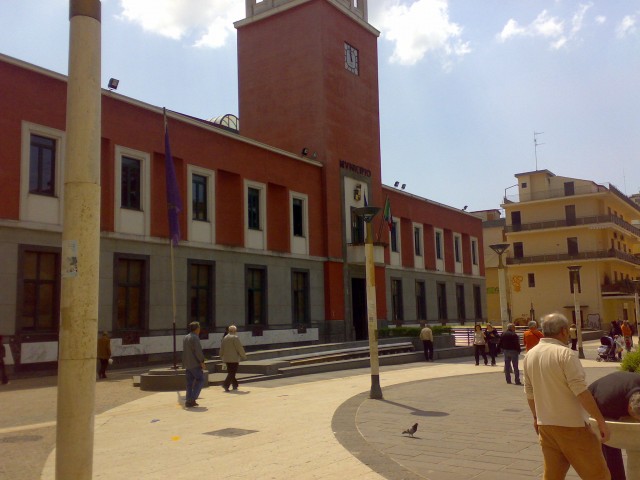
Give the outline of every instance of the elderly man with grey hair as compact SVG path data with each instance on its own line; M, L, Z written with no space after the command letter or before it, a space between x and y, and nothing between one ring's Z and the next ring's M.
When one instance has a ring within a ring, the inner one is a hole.
M246 353L237 335L237 327L231 324L228 328L228 333L222 340L219 355L222 361L226 364L227 370L227 376L224 381L223 386L224 390L228 392L231 385L234 391L238 389L238 382L236 378L236 374L241 360L246 360Z
M588 387L602 413L607 419L616 420L628 416L640 421L640 374L634 372L618 371L607 375L595 381ZM626 480L621 450L603 444L602 449L613 480Z
M542 317L542 328L544 336L536 347L527 352L523 362L525 391L534 422L534 429L538 435L544 459L544 480L563 480L571 465L582 480L610 480L611 477L601 450L601 442L605 442L609 439L610 433L603 416L587 386L585 379L585 372L578 357L567 345L570 337L568 320L562 314L554 313ZM589 426L589 416L593 417L597 422L599 432L596 436Z
M533 320L528 323L529 330L525 331L523 335L523 341L525 348L527 352L537 345L542 337L544 336L543 333L538 330L538 326L537 321Z

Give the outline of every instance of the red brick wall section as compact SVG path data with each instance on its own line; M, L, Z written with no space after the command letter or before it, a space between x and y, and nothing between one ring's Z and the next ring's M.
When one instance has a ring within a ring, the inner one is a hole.
M411 220L402 217L401 222L401 245L402 266L412 268L414 267L414 255L413 232L413 226Z
M216 240L218 244L232 246L244 246L244 211L245 202L243 196L243 182L241 177L234 173L222 170L218 170L216 178L216 199L215 203L216 215ZM239 223L238 218L243 218Z
M268 225L267 234L268 249L273 251L284 252L290 252L290 220L289 209L291 208L289 204L289 192L287 188L281 185L270 183L267 187L267 221Z

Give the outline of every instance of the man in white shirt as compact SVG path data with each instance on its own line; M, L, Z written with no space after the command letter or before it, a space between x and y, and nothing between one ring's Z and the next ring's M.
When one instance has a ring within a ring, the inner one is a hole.
M427 323L422 322L421 325L423 327L420 333L420 340L422 340L424 349L425 359L427 361L433 361L433 335L432 330L425 324Z
M601 443L608 440L610 434L602 414L587 387L584 370L577 355L566 346L570 338L568 320L558 312L544 316L542 320L542 328L544 336L536 347L528 351L524 359L524 377L525 391L531 412L534 418L534 428L539 437L544 459L544 480L563 480L571 464L582 480L610 480L610 474L601 450ZM597 437L591 429L588 422L589 416L597 420L599 431Z

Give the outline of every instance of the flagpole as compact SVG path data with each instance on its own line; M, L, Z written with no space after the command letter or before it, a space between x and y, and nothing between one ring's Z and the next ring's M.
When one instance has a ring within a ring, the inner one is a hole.
M174 370L177 370L177 359L176 336L176 308L175 285L175 279L174 256L173 240L171 237L169 241L170 245L171 273L172 302L172 317L173 323L172 327L173 341L173 366Z

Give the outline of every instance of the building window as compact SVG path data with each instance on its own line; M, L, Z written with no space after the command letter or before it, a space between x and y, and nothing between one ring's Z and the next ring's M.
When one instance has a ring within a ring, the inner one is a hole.
M294 197L292 200L292 206L293 228L293 236L304 237L304 199Z
M534 288L535 286L535 274L533 273L528 273L528 285L530 288Z
M392 279L391 282L392 308L392 322L403 322L403 310L402 287L402 281L399 279Z
M18 303L19 307L18 330L23 331L42 333L50 332L57 333L59 322L60 272L59 268L60 258L58 249L40 247L20 246L19 253Z
M458 263L462 263L461 239L460 235L454 235L454 254L455 262Z
M569 271L570 291L573 295L574 291L574 282L577 283L578 288L578 292L576 293L581 293L580 273L579 272Z
M420 256L422 255L421 250L422 237L421 232L421 228L419 227L414 227L414 242L415 254L416 256Z
M442 231L435 230L435 241L436 255L436 259L441 260L444 258L443 247L443 243L442 239L443 235Z
M466 318L465 292L464 284L456 284L456 295L457 315L458 319L463 320Z
M391 251L396 253L399 252L398 246L397 229L397 223L398 222L394 221L392 223L392 227L390 231L390 237Z
M246 301L247 325L266 325L267 320L266 309L266 295L267 291L266 276L266 267L247 267L245 280L246 284Z
M416 305L416 317L418 321L422 320L426 320L426 287L424 281L416 281L415 285Z
M478 265L478 242L476 239L472 239L471 242L471 248L472 264L474 265Z
M202 175L194 174L192 176L192 218L195 220L204 221L208 221L207 201L208 195L208 178Z
M438 310L438 318L441 320L447 320L447 311L446 288L446 284L438 282L436 285L437 298Z
M136 210L140 210L141 202L141 164L140 160L124 156L121 158L121 207Z
M292 272L292 292L293 324L296 325L303 324L307 325L310 321L309 306L309 275L308 271L294 270Z
M248 221L248 228L254 230L261 230L260 213L260 190L256 188L250 187L247 189Z
M345 42L344 46L345 50L345 69L354 74L357 75L359 74L359 53L357 49Z
M351 244L361 244L365 242L365 231L364 222L363 218L355 213L355 207L351 207Z
M482 319L483 315L482 314L482 309L481 290L479 285L473 285L473 297L474 303L475 319Z
M188 267L189 271L188 275L189 287L189 322L198 321L201 325L214 326L214 317L215 273L215 262L189 260Z
M570 237L568 238L567 239L567 251L569 255L578 255L579 252L578 247L578 241L577 237Z
M30 153L29 176L29 192L41 195L55 196L56 160L56 140L35 134L30 134Z
M148 307L147 303L148 299L147 291L148 279L148 258L144 256L132 255L123 255L115 254L114 278L115 282L116 308L116 330L146 330Z
M523 258L524 257L523 244L522 242L514 242L513 247L514 254L514 258L519 259Z

